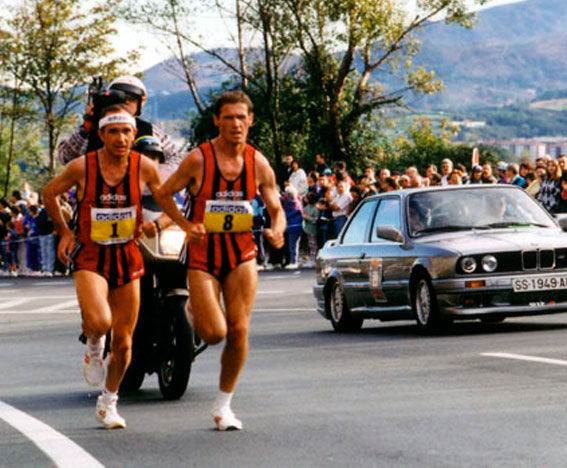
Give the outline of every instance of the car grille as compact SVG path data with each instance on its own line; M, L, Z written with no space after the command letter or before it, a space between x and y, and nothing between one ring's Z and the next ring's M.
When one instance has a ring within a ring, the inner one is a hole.
M523 270L548 270L552 269L556 266L555 262L556 252L553 250L549 249L547 250L540 250L522 251L522 262Z

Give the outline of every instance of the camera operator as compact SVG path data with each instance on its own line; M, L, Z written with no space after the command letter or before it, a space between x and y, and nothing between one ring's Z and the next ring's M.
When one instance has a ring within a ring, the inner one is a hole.
M91 97L84 118L84 122L70 136L59 143L57 150L59 162L64 165L77 158L89 152L102 148L102 143L97 135L98 125L98 115L103 107L113 104L122 103L126 105L136 117L136 123L138 131L137 136L154 136L159 140L165 156L165 162L177 168L183 158L180 150L166 133L158 127L140 118L142 108L147 96L146 88L142 81L132 76L120 76L111 82L107 91L103 90L100 81L94 80L89 93Z

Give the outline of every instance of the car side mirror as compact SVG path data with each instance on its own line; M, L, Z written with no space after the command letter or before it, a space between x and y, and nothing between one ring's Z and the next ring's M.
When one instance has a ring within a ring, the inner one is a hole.
M388 240L400 243L404 243L404 238L402 232L397 228L391 225L387 225L383 226L379 226L376 230L376 233L379 238Z

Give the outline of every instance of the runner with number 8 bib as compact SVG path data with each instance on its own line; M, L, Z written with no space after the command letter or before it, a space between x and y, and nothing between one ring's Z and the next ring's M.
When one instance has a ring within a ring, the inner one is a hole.
M179 167L159 189L157 199L165 211L186 233L187 244L180 259L187 267L190 292L190 309L188 313L198 336L210 345L227 340L222 354L219 390L211 412L216 430L242 430L242 422L234 416L230 406L233 392L247 356L249 322L257 286L256 246L253 236L253 212L251 202L258 191L264 200L272 222L271 228L264 231L267 240L277 248L283 247L286 221L276 187L274 173L265 157L247 142L248 131L253 122L252 103L247 95L240 91L223 93L215 104L214 124L219 128L219 136L191 151ZM176 208L172 195L185 187L190 195L184 214Z

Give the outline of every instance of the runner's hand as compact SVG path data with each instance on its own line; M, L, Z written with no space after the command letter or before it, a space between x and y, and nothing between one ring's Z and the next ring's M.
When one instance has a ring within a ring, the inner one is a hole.
M142 224L141 228L146 237L151 238L155 237L158 233L156 225L153 221L146 221Z
M57 254L60 261L66 266L71 261L71 254L75 246L75 237L71 230L66 230L62 235L59 243L58 248Z
M271 229L265 229L264 234L266 238L274 248L279 249L283 247L284 245L284 233L282 232Z
M207 233L203 223L190 223L186 229L187 236L187 240L189 243L196 244L200 243L204 238Z

